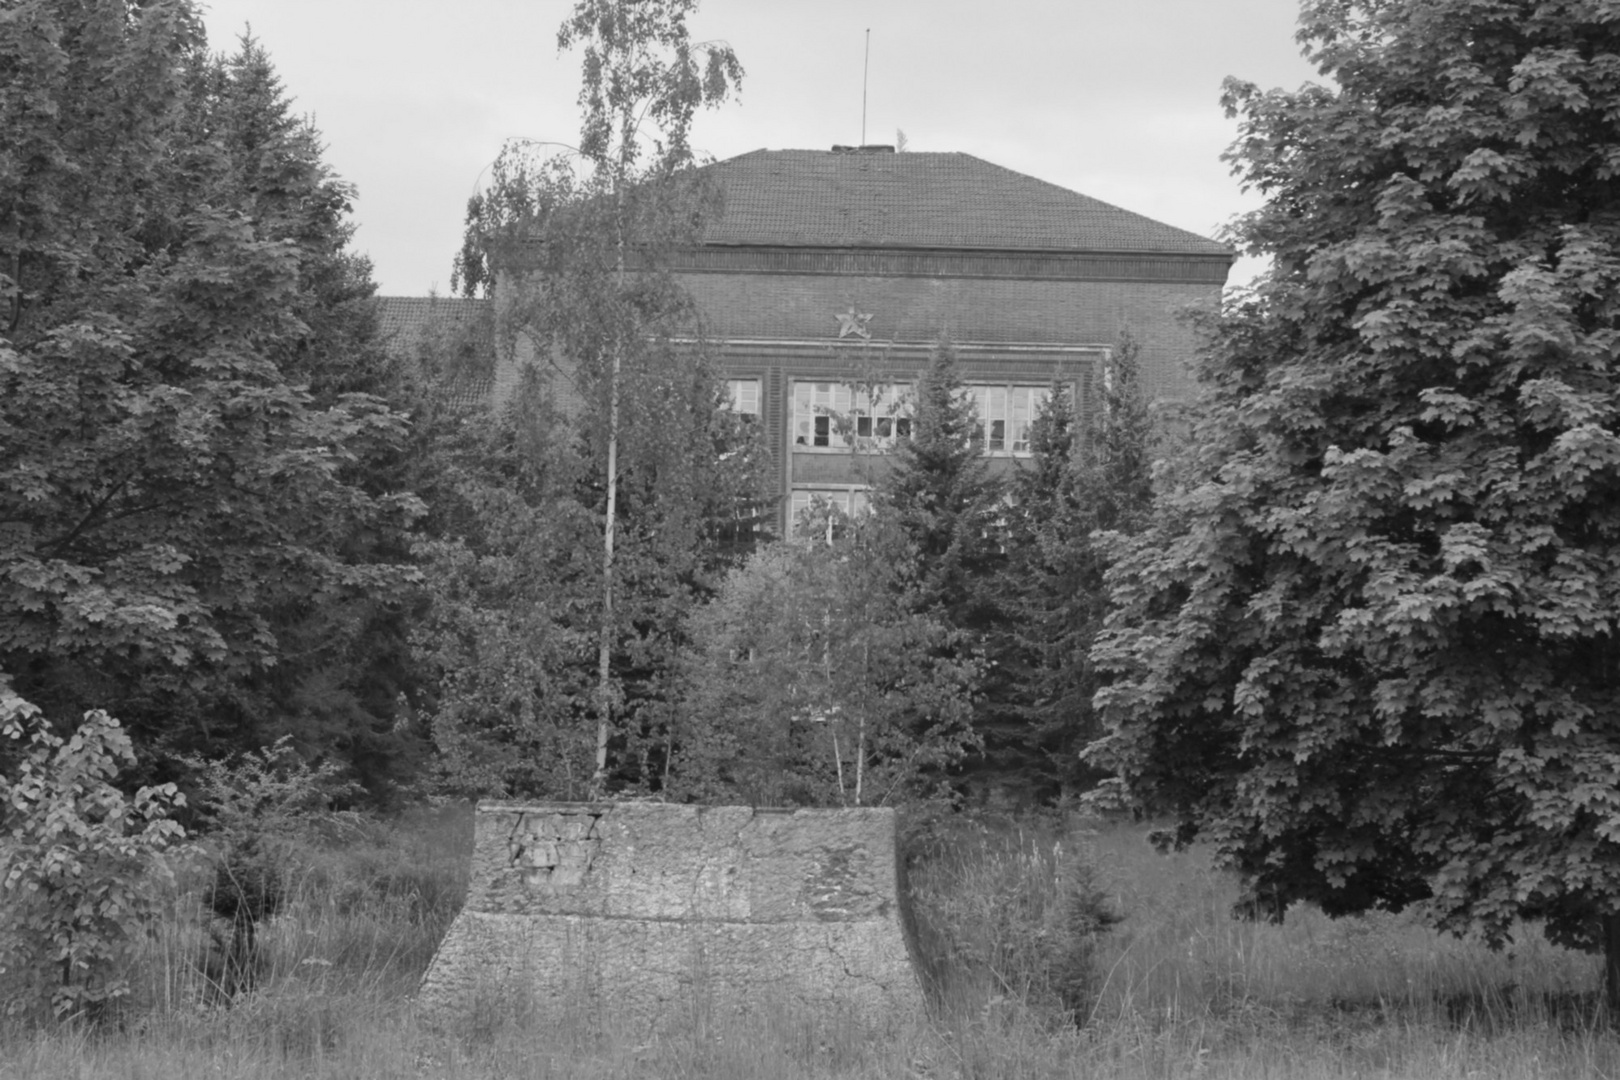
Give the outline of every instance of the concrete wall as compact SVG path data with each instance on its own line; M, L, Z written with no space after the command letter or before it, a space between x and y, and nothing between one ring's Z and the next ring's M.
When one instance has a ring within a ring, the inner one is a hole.
M469 897L428 969L418 1003L429 1018L447 1020L494 999L525 995L541 1013L585 1010L649 1030L681 1022L699 999L730 1010L770 1004L882 1022L922 1009L922 993L907 947L905 896L897 860L892 809L781 810L644 804L482 803L478 807Z

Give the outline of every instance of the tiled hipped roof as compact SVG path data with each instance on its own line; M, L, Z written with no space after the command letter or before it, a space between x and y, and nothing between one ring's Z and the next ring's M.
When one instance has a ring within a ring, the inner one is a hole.
M439 363L445 365L444 374L452 401L462 404L481 404L487 401L494 385L495 366L493 352L480 324L489 306L489 300L449 297L377 297L378 331L384 347L400 362L410 363L420 359L424 350L434 349Z
M724 214L708 228L707 244L839 247L884 247L1158 253L1186 255L1232 255L1225 245L963 153L830 152L801 150L759 150L715 164L725 195Z
M384 297L376 297L380 337L396 355L409 354L432 335L441 333L448 327L466 327L476 323L487 304L486 300L449 297Z

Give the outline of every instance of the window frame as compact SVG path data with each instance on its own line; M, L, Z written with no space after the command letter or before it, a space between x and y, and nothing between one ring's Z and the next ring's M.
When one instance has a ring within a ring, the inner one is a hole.
M887 452L910 435L913 418L912 384L906 383L882 383L859 387L833 380L794 378L790 385L791 417L788 434L790 451L797 453ZM840 423L848 423L847 431L838 431Z
M787 532L789 539L808 539L799 529L799 516L813 505L816 498L822 498L838 508L848 517L852 518L871 512L872 485L866 484L817 483L796 485L789 489L787 504L788 515Z
M1052 385L1016 382L1000 383L975 382L963 384L964 395L971 401L977 420L980 451L986 456L1022 458L1031 456L1030 435L1034 422L1041 409L1052 397ZM1021 415L1016 397L1023 397ZM1000 424L1000 435L996 434L995 424Z
M763 414L764 395L763 380L758 377L739 377L726 379L727 405L739 416L758 418ZM746 395L740 391L752 390L753 409L744 407Z

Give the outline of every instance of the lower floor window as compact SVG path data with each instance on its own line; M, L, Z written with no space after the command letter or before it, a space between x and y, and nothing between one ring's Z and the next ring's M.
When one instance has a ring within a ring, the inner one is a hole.
M791 491L789 530L790 535L804 535L802 524L812 510L821 507L835 508L846 516L855 516L865 512L869 507L870 488L851 485L834 487L796 487Z

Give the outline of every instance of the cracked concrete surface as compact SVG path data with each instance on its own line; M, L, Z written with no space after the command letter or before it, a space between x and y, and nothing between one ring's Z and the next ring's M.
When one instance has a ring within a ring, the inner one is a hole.
M442 1018L514 999L540 1010L588 1008L615 1021L657 1028L689 1016L696 1005L743 1010L776 1004L799 1011L811 1008L879 1025L922 1009L922 995L907 945L892 809L782 810L645 804L483 803L479 805L469 897L429 967L418 1002L426 1016Z

